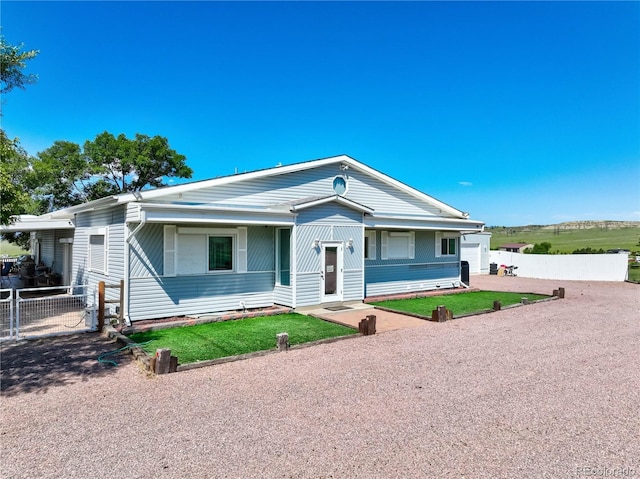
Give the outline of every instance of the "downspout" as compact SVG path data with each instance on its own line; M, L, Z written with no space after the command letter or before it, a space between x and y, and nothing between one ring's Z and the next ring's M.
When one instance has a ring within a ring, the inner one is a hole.
M123 316L127 326L131 326L131 320L129 314L130 283L130 242L146 223L146 212L142 210L140 205L138 205L138 209L140 221L136 227L128 235L125 240L124 255L125 266L124 269L124 286L125 290L124 299L124 309Z
M290 267L293 277L291 281L292 285L292 308L295 309L297 305L297 239L297 220L291 230L291 239L290 243L292 248L290 262Z

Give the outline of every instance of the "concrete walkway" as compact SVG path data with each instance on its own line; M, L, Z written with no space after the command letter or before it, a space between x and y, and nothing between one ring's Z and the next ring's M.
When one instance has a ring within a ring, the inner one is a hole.
M349 308L348 310L332 311L325 308L303 309L298 309L297 312L318 317L330 321L350 326L357 329L360 321L370 315L376 315L376 332L380 333L394 330L415 328L424 326L430 323L429 321L406 315L381 310L364 303L349 303L344 305Z

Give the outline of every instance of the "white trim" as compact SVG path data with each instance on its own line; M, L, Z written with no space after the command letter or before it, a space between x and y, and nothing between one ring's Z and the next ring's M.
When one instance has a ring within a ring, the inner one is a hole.
M235 271L239 273L243 273L247 271L248 256L247 251L248 250L247 246L248 242L247 233L247 227L237 227L237 245L236 247L237 259Z
M177 227L177 234L182 235L196 234L199 235L234 235L238 233L238 228L211 228L189 227Z
M312 207L332 202L336 202L350 208L364 213L373 214L374 210L361 204L337 195L330 196L311 200L291 206L290 210L294 212L306 209Z
M174 225L164 225L163 234L164 243L163 244L163 276L170 277L175 277L177 273L177 257L176 253L177 249L177 227Z
M109 248L108 245L108 232L107 228L104 227L100 228L89 228L87 236L87 271L104 275L108 275L108 269L107 262ZM94 265L93 258L94 253L91 241L93 237L102 237L102 268L99 269L97 265Z

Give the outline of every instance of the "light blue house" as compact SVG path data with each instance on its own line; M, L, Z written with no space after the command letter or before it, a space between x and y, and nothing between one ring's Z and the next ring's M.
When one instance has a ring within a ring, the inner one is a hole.
M466 214L349 157L339 156L130 194L109 197L51 213L50 217L74 222L71 284L115 283L124 279L125 290L124 315L130 321L279 305L295 307L361 300L367 297L460 286L460 234L483 231L483 222L470 220Z

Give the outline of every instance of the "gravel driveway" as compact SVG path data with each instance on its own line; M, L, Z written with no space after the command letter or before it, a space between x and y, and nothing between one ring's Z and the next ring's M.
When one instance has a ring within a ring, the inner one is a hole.
M18 378L4 390L0 408L1 477L102 478L290 478L465 477L472 478L577 477L627 471L640 478L640 286L627 283L566 282L472 276L472 286L519 291L550 293L560 285L566 288L567 298L444 323L425 322L423 327L389 332L148 379L133 362L121 361L119 366L89 374L82 368L59 383L51 380L41 387L22 387Z

